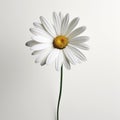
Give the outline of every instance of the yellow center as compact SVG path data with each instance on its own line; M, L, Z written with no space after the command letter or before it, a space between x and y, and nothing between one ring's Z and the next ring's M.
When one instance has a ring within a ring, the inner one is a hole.
M59 35L61 36L58 36L54 39L53 44L54 47L60 49L62 49L66 47L68 43L68 38L65 37L65 36Z

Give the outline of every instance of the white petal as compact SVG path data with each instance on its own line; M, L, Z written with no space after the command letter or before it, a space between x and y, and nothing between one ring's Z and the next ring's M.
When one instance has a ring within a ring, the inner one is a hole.
M54 28L56 30L56 34L59 35L60 35L61 26L61 22L59 16L54 12L53 11L53 16Z
M47 43L53 42L52 41L52 40L46 37L42 36L32 36L32 39L38 42Z
M35 62L38 63L40 62L41 65L44 65L46 63L46 59L49 54L51 51L51 49L46 49L42 50L40 53L39 51L39 55L35 60Z
M60 11L59 13L59 17L62 24L62 21L64 17L62 13Z
M76 43L69 43L81 49L85 50L89 50L89 46L84 43L78 43L80 44Z
M43 29L43 27L41 23L37 22L33 22L33 24L36 28Z
M43 49L53 46L51 44L41 43L43 44L38 44L31 47L31 50L43 50Z
M45 49L44 52L40 52L43 54L40 56L39 55L38 62L40 62L41 67L42 66L46 64L46 61L48 56L52 50L52 48L48 49ZM37 59L36 58L36 60L37 60Z
M37 55L41 53L43 51L41 50L36 50L38 51L34 51L33 50L32 55Z
M75 18L71 21L67 30L66 35L67 35L75 28L79 21L79 18L77 17Z
M40 54L44 52L47 52L48 50L48 52L52 50L53 48L54 47L50 47L42 50L37 50L32 52L32 55L36 55Z
M67 47L63 50L64 52L64 53L67 58L72 64L76 64L77 63L77 59L70 49Z
M70 70L71 68L70 62L69 61L65 55L64 53L63 57L64 59L63 63L66 68L66 69Z
M84 26L80 27L76 29L71 33L70 34L68 37L70 39L71 39L77 36L86 30L86 28L87 27Z
M41 22L46 30L51 36L55 37L56 35L55 30L51 24L43 17L41 16L40 18Z
M42 36L46 37L50 39L52 39L52 38L44 29L34 28L30 28L30 32L37 36Z
M89 50L89 46L87 44L83 43L81 44L80 44L77 46L81 49L85 50Z
M39 44L39 43L33 40L31 40L27 42L26 43L25 45L29 47L31 47L37 44Z
M53 49L49 55L47 59L46 64L50 64L55 60L58 55L60 50L58 49Z
M63 36L66 32L68 28L69 18L69 14L65 14L67 15L63 18L61 28L61 33Z
M79 58L80 59L83 61L86 61L87 60L83 53L82 53L78 47L70 44L68 46L70 47L73 52L74 50L74 52Z
M85 42L89 40L89 37L87 36L79 36L81 37L77 37L70 40L70 42L75 43L81 43Z
M56 58L55 63L55 67L57 71L59 71L63 63L63 54L61 49L59 53L59 54Z
M41 52L40 52L38 56L35 60L35 64L36 63L42 62L41 61L44 57L46 54L47 53L43 51Z
M40 65L42 66L46 64L46 61L49 54L48 54L41 60Z

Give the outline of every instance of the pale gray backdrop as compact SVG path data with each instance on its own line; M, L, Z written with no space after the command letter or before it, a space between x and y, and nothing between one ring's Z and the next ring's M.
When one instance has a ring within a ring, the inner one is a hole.
M32 22L39 19L39 15L43 15L51 20L53 11L66 13L69 12L72 18L78 16L81 18L79 25L86 25L87 29L84 35L88 35L91 39L88 43L90 47L90 51L84 53L87 57L88 61L79 65L73 66L71 71L65 70L64 68L64 73L63 92L60 110L60 120L120 120L120 11L120 4L119 0L0 0L0 120L55 120L55 116L58 93L59 83L59 72L56 72L53 65L42 67L39 65L34 63L34 58L30 54L30 50L24 45L26 41L30 40L30 35L29 28L32 27Z

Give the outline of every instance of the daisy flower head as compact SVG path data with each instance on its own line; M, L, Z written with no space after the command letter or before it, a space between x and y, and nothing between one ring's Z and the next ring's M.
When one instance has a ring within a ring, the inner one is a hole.
M89 49L87 45L84 43L90 38L87 36L79 36L86 30L86 26L76 27L79 21L79 18L77 17L73 19L70 22L69 14L64 15L60 13L58 14L54 12L53 13L53 24L50 23L47 19L42 16L40 16L40 22L35 22L33 23L34 27L29 29L32 34L32 40L28 41L26 44L32 51L32 55L37 55L36 59L35 60L36 63L40 63L41 66L50 64L54 62L56 70L59 71L62 65L63 65L68 69L72 68L71 67L71 64L81 63L82 61L86 61L86 57L84 55L81 51L82 50L87 50Z

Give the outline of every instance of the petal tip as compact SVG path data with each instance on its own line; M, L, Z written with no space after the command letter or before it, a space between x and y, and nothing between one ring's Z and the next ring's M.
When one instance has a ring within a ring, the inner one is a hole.
M28 41L27 43L26 41L25 46L29 47Z
M29 30L32 34L32 30L34 29L30 28L29 29Z
M75 18L77 22L81 19L78 17Z
M82 26L82 27L84 30L84 31L88 28L86 26Z
M34 55L34 52L32 52L31 55Z
M86 39L89 40L91 38L88 36L86 36Z
M45 18L42 16L39 17L42 23L43 20Z

